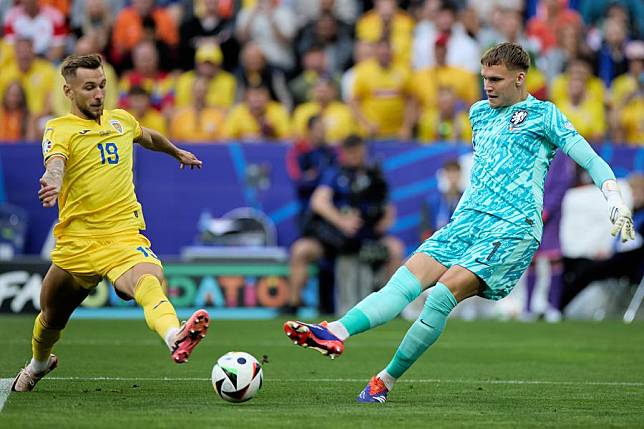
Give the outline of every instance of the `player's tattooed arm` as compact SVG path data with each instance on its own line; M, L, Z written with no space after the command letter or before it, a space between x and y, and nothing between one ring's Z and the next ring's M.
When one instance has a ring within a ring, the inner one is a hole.
M38 194L40 200L43 206L47 208L54 207L55 205L62 186L65 167L65 158L61 156L53 156L46 161L46 171L40 179L40 188Z
M201 169L202 163L193 153L180 149L164 136L158 132L152 129L142 127L142 133L140 137L134 140L135 142L150 150L163 152L177 159L180 163L180 168L184 168L184 166L188 166L192 169L196 167Z

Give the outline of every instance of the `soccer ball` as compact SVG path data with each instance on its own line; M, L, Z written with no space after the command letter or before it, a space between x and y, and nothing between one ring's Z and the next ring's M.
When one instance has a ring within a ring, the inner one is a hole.
M218 359L217 363L213 367L211 377L212 383L215 390L224 400L231 402L244 402L254 397L262 386L263 376L263 372L260 363L251 355L244 352L229 352Z

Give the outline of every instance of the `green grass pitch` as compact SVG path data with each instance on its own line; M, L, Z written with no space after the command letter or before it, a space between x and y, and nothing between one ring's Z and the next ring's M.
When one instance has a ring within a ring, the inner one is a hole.
M594 323L566 322L555 325L539 323L450 321L442 338L414 366L397 385L386 404L357 404L354 399L371 376L386 364L409 325L401 319L348 341L344 355L334 361L291 344L281 331L282 320L256 321L213 321L209 335L185 366L172 363L166 349L142 321L72 320L55 350L61 361L58 369L40 383L33 393L9 395L0 414L0 428L42 427L179 428L284 428L291 427L364 428L461 427L465 428L592 427L644 427L644 326L641 322L628 326L615 322ZM210 369L219 356L230 350L246 351L258 357L269 356L264 368L264 385L256 398L244 404L228 404L215 395L210 382ZM10 379L29 357L32 317L4 316L0 318L0 379Z

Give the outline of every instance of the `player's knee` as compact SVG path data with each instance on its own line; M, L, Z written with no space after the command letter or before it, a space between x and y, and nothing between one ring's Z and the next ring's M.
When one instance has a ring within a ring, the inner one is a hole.
M40 323L47 329L61 330L65 328L69 318L63 317L59 314L52 308L42 307L39 316Z

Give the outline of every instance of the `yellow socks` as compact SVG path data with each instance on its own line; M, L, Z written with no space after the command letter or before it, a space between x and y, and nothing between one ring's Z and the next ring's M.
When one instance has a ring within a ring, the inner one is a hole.
M143 308L146 322L150 329L154 330L167 342L167 334L171 329L174 331L179 329L180 323L177 317L175 309L165 294L159 281L154 275L146 274L139 278L134 293L134 300Z
M41 317L41 313L39 313L35 320L32 338L32 348L33 360L43 363L47 363L52 349L54 345L60 338L62 330L52 328L45 324Z

